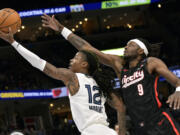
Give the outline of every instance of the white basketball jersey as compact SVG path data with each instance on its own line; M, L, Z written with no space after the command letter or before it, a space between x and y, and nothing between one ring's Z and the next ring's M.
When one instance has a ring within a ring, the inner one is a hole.
M93 124L103 124L103 125L107 126L110 124L105 120L107 120L107 116L105 112L105 108L104 103L105 103L105 99L104 97L100 97L99 88L97 85L97 84L93 78L84 74L80 73L76 73L79 83L79 90L76 94L72 96L69 93L70 104L72 115L76 125L80 132L82 132L84 129Z

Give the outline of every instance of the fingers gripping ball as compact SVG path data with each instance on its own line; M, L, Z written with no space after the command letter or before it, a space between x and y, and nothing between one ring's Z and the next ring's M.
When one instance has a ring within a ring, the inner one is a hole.
M9 27L10 27L13 34L15 34L18 30L19 28L20 30L21 24L21 19L19 15L15 10L8 8L3 8L5 9L1 9L0 12L0 31L7 33L9 32Z

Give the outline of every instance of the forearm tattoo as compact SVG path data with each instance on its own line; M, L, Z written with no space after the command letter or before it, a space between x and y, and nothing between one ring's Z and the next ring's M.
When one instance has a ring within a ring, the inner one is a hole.
M87 42L78 36L74 34L73 35L69 37L68 41L75 47L79 50L81 50L83 46L87 44Z

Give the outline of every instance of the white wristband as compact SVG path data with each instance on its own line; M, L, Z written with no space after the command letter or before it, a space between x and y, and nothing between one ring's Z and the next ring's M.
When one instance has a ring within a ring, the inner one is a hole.
M46 63L46 61L42 59L38 56L32 52L25 48L20 44L18 42L14 41L11 45L16 49L18 53L22 56L33 66L37 68L42 71L44 70Z
M15 48L17 48L19 44L17 41L14 41L11 45Z
M61 33L62 36L67 40L69 35L73 32L71 31L65 27L64 27Z
M177 88L176 86L176 91L180 91L180 86L178 86Z

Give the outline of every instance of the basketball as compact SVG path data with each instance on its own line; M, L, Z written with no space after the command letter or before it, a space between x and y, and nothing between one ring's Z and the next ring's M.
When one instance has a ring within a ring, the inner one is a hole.
M19 15L15 10L8 8L3 8L5 9L1 9L0 12L0 31L7 33L9 32L9 26L11 29L13 34L15 34L18 30L19 28L20 30L21 24L21 19Z

